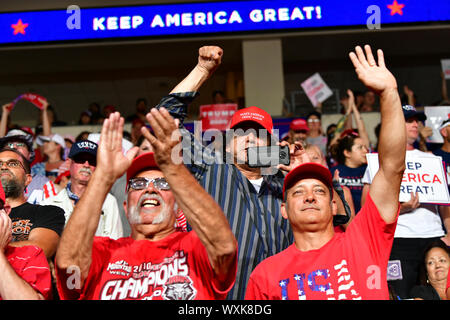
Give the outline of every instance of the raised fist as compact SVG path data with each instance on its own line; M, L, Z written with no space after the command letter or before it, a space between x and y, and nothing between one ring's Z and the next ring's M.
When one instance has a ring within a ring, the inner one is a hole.
M223 51L220 47L216 46L204 46L199 49L198 63L197 66L204 72L208 74L208 76L212 74L218 67L221 63L222 55L223 55Z

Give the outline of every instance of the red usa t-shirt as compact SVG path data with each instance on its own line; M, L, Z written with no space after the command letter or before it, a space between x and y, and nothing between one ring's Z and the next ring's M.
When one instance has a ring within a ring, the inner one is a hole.
M94 237L92 260L88 276L81 290L70 289L70 278L63 284L57 276L57 286L61 299L112 300L194 300L224 299L234 284L236 273L237 261L226 280L221 282L216 278L210 264L206 250L195 232L175 232L160 241L139 240L137 241L129 237L115 240L105 237ZM69 286L65 285L69 280Z
M344 233L335 234L333 238L320 249L302 252L293 244L283 251L261 262L253 271L249 280L245 298L252 300L275 300L279 299L288 300L320 300L367 299L372 300L389 299L387 284L387 266L395 232L396 223L386 224L380 215L369 194L366 203L350 224Z
M42 249L36 246L13 247L8 245L5 250L5 255L11 266L20 277L24 280L37 292L41 294L45 299L49 299L51 291L51 276L49 266L45 255ZM0 300L2 300L1 295Z

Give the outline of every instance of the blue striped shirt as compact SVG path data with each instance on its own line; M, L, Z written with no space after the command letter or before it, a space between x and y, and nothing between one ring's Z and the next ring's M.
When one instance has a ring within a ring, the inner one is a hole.
M184 159L193 159L190 163L185 163L200 184L215 200L221 207L227 217L232 230L238 242L238 270L235 285L228 295L228 299L244 299L247 282L252 271L261 261L287 248L294 241L288 220L284 219L281 214L282 190L284 175L279 171L273 175L265 175L260 189L258 193L253 185L239 170L235 165L217 161L217 154L206 148L189 133L184 127L180 125L183 138L190 139L190 149L183 148L183 157L188 156ZM197 92L171 94L163 98L156 108L165 107L174 118L178 118L182 124L187 114L187 107L198 94ZM194 159L194 154L202 155L201 159Z

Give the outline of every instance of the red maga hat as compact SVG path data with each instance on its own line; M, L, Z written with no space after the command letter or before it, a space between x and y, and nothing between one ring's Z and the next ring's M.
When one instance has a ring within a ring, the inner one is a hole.
M127 173L127 181L132 178L136 176L138 173L146 169L153 169L151 168L157 169L159 168L157 163L156 162L153 152L148 152L148 153L141 154L141 155L133 159L131 166L128 168Z
M307 121L301 118L297 118L299 119L294 119L290 124L290 129L294 131L304 131L309 132L310 129L309 128L307 124Z
M230 128L233 128L239 124L243 122L248 122L246 121L254 122L260 125L264 128L272 135L273 129L273 123L272 118L269 113L257 107L253 106L239 110L234 113L230 123Z
M319 180L325 184L329 188L331 197L333 196L333 187L332 176L330 170L326 167L320 164L316 163L308 162L310 163L304 163L299 165L290 171L285 177L283 187L283 200L287 200L285 195L287 190L300 180L310 178Z

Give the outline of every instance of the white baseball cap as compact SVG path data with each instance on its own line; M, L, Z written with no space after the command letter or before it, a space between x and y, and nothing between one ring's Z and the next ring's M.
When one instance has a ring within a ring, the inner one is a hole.
M60 145L61 145L62 148L65 148L66 146L64 138L61 135L57 134L53 134L49 136L40 136L36 139L41 141L36 141L38 145L42 145L45 142L53 141L54 142Z

